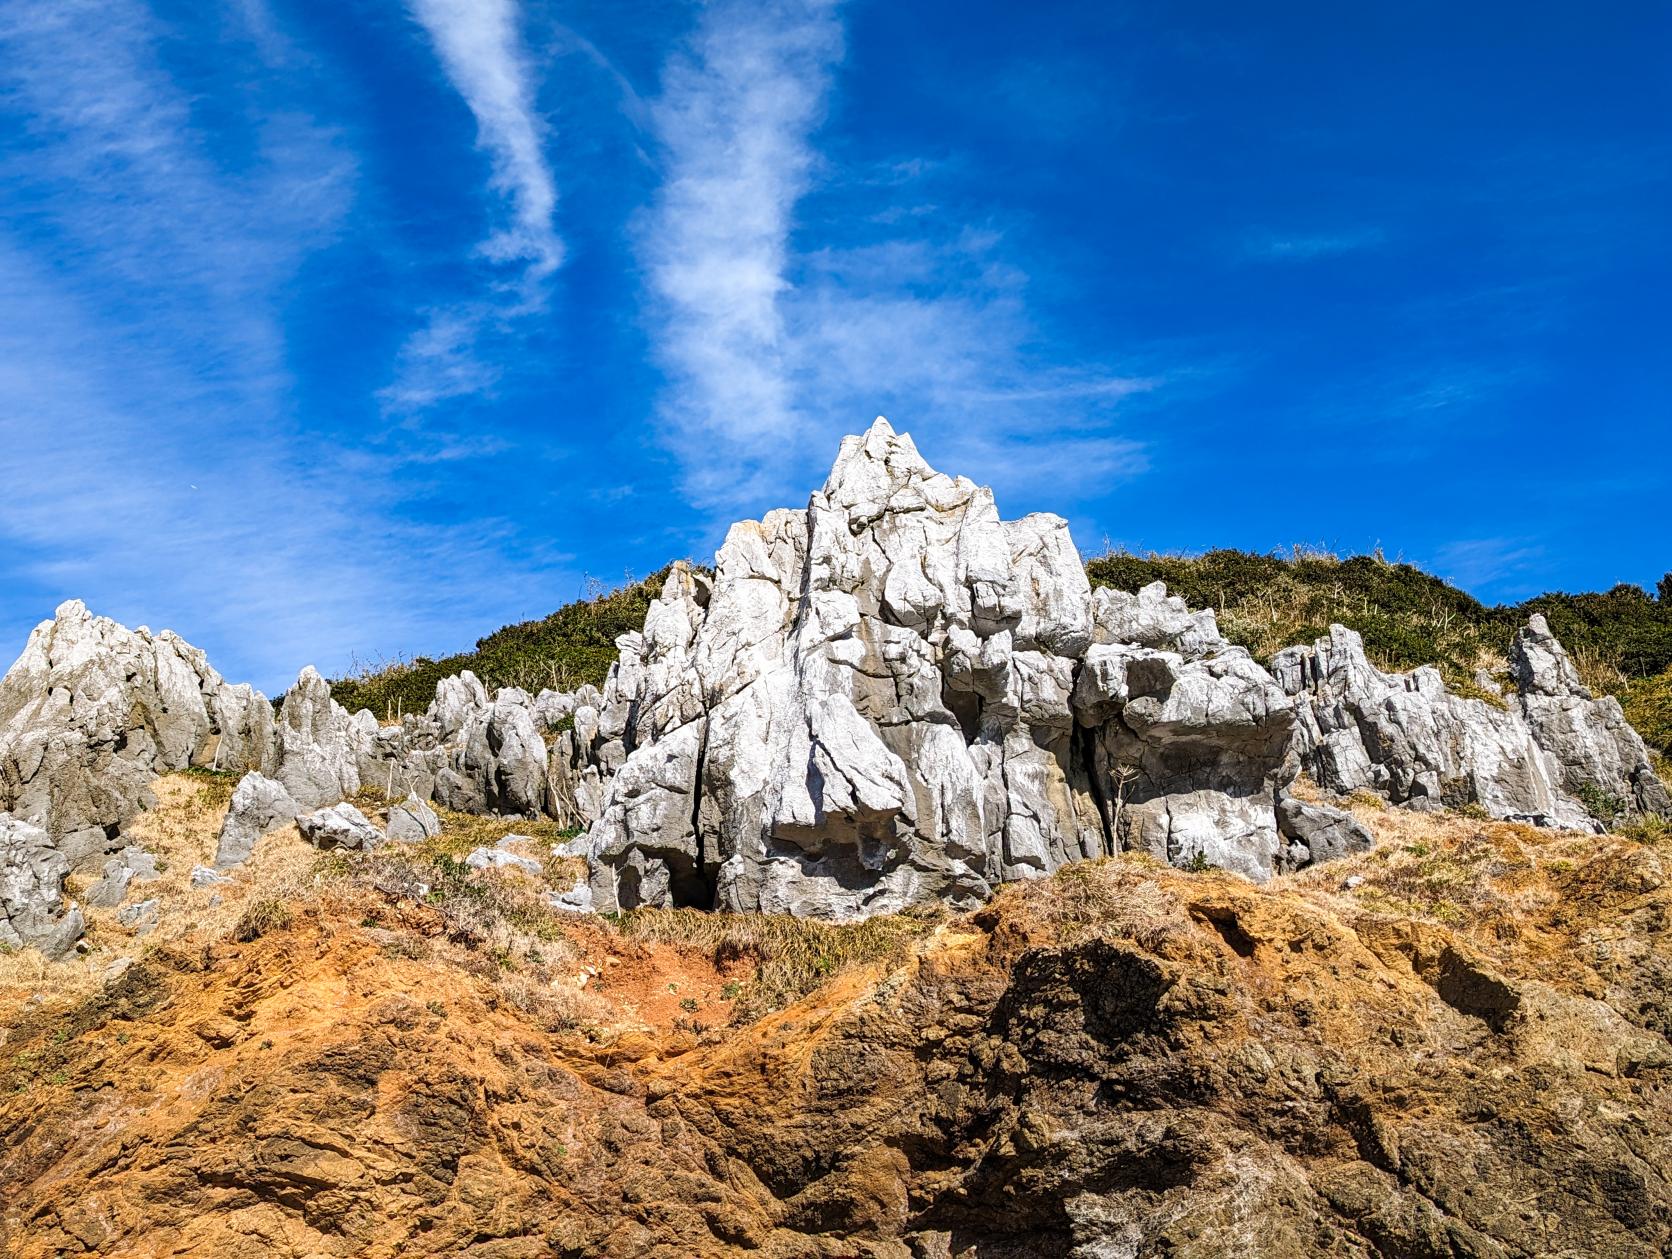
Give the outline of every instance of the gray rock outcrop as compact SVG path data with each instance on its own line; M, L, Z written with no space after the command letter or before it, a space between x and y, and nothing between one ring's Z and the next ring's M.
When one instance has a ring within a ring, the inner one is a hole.
M541 861L529 855L526 850L534 846L534 842L527 837L513 834L505 836L493 846L480 846L472 850L464 859L464 864L471 868L481 870L489 869L512 870L534 877L542 877L544 868Z
M1291 854L1292 865L1301 865L1337 859L1370 849L1374 842L1371 834L1348 813L1322 804L1301 801L1289 794L1278 799L1277 818L1280 833L1303 851Z
M86 928L80 907L65 904L63 887L71 865L44 829L0 812L0 944L9 949L33 948L52 959L69 953Z
M1426 809L1477 804L1493 816L1541 819L1560 826L1595 830L1595 823L1581 805L1562 790L1552 762L1515 706L1451 694L1437 669L1426 665L1407 674L1384 674L1367 660L1359 634L1338 625L1312 645L1286 648L1275 656L1272 670L1284 690L1298 701L1297 748L1305 769L1321 787L1343 793L1364 789L1380 793L1395 803Z
M241 863L250 856L256 842L260 837L291 822L303 809L281 783L253 771L245 775L237 784L220 832L214 862L216 869L224 869Z
M160 918L160 900L152 898L125 905L118 910L116 917L121 925L134 931L136 935L146 935L157 926Z
M305 667L284 697L277 719L275 778L298 804L311 810L354 795L361 787L360 762L372 744L377 725L371 714L364 710L352 716L331 697L328 682L311 666Z
M1112 835L1123 849L1140 849L1178 866L1202 862L1264 880L1292 863L1273 805L1278 792L1295 774L1288 754L1295 712L1289 699L1244 649L1231 646L1220 636L1212 611L1192 613L1159 582L1135 594L1099 589L1092 600L1094 640L1074 685L1074 709L1090 746L1089 768Z
M85 904L96 907L113 907L121 904L131 883L154 881L158 876L155 859L141 847L129 846L106 862L100 878L88 886L81 897Z
M937 898L973 904L1006 878L1030 877L1109 849L1097 803L1073 755L1075 723L1069 702L1076 662L1091 642L1090 590L1063 521L1046 515L1001 522L988 490L931 471L906 439L880 421L863 437L848 438L826 485L802 512L782 511L731 528L711 578L677 565L639 634L625 635L597 717L593 759L609 782L589 839L594 900L601 909L672 903L850 918Z
M1593 697L1542 615L1534 614L1517 635L1508 658L1517 690L1514 702L1538 744L1553 758L1558 784L1569 794L1609 814L1603 821L1654 814L1672 818L1672 797L1655 773L1644 742L1627 721L1617 699L1610 696Z
M418 843L440 834L442 829L440 819L432 808L414 795L409 795L406 799L389 807L385 828L388 838L395 841L410 843Z
M335 805L297 816L296 823L303 837L318 848L340 848L368 851L384 843L386 837L371 821L352 804L341 802Z
M267 700L248 686L229 686L197 650L171 633L129 630L106 618L92 616L80 601L69 601L32 633L23 653L0 682L0 808L43 828L73 865L88 862L120 847L120 827L153 801L149 785L158 775L195 765L258 770L269 761L273 718Z
M1615 815L1672 814L1665 787L1654 774L1645 747L1613 698L1593 699L1540 615L1518 634L1510 659L1517 691L1498 704L1450 692L1437 669L1425 666L1406 674L1385 674L1369 663L1358 634L1339 625L1312 645L1286 648L1275 656L1272 668L1283 689L1297 701L1296 747L1303 766L1319 785L1337 792L1370 789L1397 803L1419 808L1479 806L1492 817L1599 832ZM1592 814L1600 802L1614 802L1604 818Z
M1478 805L1494 816L1596 831L1602 818L1672 812L1644 746L1613 699L1592 697L1541 618L1534 617L1511 653L1516 690L1498 703L1453 694L1433 667L1396 675L1375 669L1349 629L1278 653L1270 671L1220 634L1213 611L1193 610L1158 582L1134 593L1091 589L1062 519L1044 514L1002 521L988 489L931 470L910 441L882 422L845 442L827 481L805 506L732 526L710 573L676 564L640 630L622 636L606 685L565 692L490 691L469 671L443 680L426 712L386 724L342 708L317 670L305 668L277 711L249 687L228 687L196 650L172 635L126 630L72 602L39 629L0 687L0 805L39 825L62 858L90 862L121 847L121 825L147 803L155 775L196 764L245 769L221 833L216 868L245 861L259 836L293 819L316 844L370 849L387 838L345 798L367 787L390 797L387 837L416 843L440 830L429 801L466 812L549 817L587 830L568 850L588 858L587 886L562 895L565 908L684 905L850 919L934 900L972 906L1003 882L1042 876L1067 863L1134 848L1185 867L1206 863L1259 879L1365 848L1370 836L1345 812L1291 791L1302 768L1328 792L1372 791L1413 808ZM118 857L91 894L118 905L136 872Z
M1158 585L1133 595L1090 589L1063 520L1043 514L1002 522L988 490L932 471L909 441L880 420L864 437L848 438L827 483L802 512L782 511L732 527L710 577L677 565L639 632L618 639L621 656L596 704L577 702L554 755L553 794L584 812L602 787L588 839L594 903L601 909L672 903L850 919L931 899L974 904L1002 881L1043 875L1066 863L1133 847L1182 864L1204 860L1260 878L1311 857L1309 848L1279 830L1277 797L1292 775L1293 704L1263 668L1220 636L1211 613L1193 613Z

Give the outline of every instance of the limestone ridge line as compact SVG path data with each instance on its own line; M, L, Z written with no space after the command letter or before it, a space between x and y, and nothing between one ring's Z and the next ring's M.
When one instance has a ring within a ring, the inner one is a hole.
M72 601L39 627L0 687L0 811L40 832L68 869L124 852L123 826L148 804L155 776L194 765L244 771L214 864L236 866L265 831L369 788L467 812L550 817L584 828L589 878L558 898L569 909L680 905L848 920L933 900L968 907L1002 884L1119 850L1140 850L1177 865L1209 863L1258 880L1365 846L1370 837L1342 810L1297 799L1289 789L1302 770L1329 792L1368 790L1417 809L1476 804L1492 816L1593 831L1603 829L1583 800L1612 799L1623 814L1672 813L1672 803L1615 699L1592 697L1540 616L1519 633L1510 658L1515 688L1499 705L1450 693L1436 668L1386 675L1368 663L1358 634L1336 625L1323 640L1278 652L1269 671L1220 634L1212 610L1192 611L1157 582L1135 593L1091 589L1064 520L1049 513L1002 521L989 489L930 469L910 439L883 420L844 440L828 479L800 511L781 509L731 526L710 575L677 563L638 631L622 635L603 688L489 692L469 671L441 680L428 710L390 725L344 709L310 666L276 708L248 686L229 686L198 651L168 632L130 631ZM58 942L57 867L31 833L3 848L7 920ZM312 833L379 843L377 828L342 815L312 823Z

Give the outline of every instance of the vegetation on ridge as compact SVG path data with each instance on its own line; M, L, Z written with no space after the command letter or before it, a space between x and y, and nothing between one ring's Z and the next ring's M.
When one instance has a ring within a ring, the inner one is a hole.
M1383 669L1403 671L1425 664L1437 665L1454 691L1480 695L1474 674L1483 668L1503 679L1514 635L1532 613L1543 613L1594 693L1616 695L1644 739L1663 755L1672 750L1672 573L1660 581L1656 598L1636 585L1620 584L1603 593L1545 593L1517 604L1488 606L1436 576L1405 563L1392 563L1377 554L1341 558L1327 553L1297 550L1288 556L1221 549L1194 556L1112 552L1086 564L1091 584L1132 591L1159 579L1194 607L1213 607L1222 632L1266 664L1280 648L1322 637L1334 621L1361 633L1369 658Z
M351 711L366 708L386 722L407 713L422 713L433 698L438 681L469 669L490 689L513 685L534 693L544 688L569 691L587 683L599 686L617 655L615 640L621 634L641 630L647 609L659 592L670 568L666 567L650 577L609 591L599 590L540 619L505 626L477 642L475 650L438 659L419 657L367 668L331 683L332 697Z
M1283 646L1313 641L1337 621L1362 634L1368 656L1384 669L1404 671L1425 664L1437 665L1454 691L1490 697L1474 680L1478 669L1502 676L1513 635L1533 612L1543 613L1593 691L1617 696L1644 739L1664 756L1672 752L1672 573L1660 581L1656 596L1625 583L1601 593L1546 593L1514 605L1488 606L1448 582L1407 563L1391 563L1378 554L1347 557L1298 549L1288 556L1221 549L1193 556L1111 552L1086 564L1091 584L1133 591L1157 579L1194 607L1214 607L1222 631L1265 663ZM513 685L533 691L601 684L616 656L615 637L639 629L667 574L666 567L654 576L568 604L544 619L507 626L478 641L475 651L432 660L401 661L332 682L333 696L351 710L365 707L384 720L426 708L440 679L470 668L490 688Z

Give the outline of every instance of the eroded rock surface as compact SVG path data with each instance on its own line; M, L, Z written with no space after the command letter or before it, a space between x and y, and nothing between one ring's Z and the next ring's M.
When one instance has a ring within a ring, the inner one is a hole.
M1209 863L1260 878L1315 858L1306 839L1323 828L1280 828L1277 805L1298 764L1290 751L1295 705L1264 668L1220 636L1212 612L1193 612L1158 584L1135 594L1090 590L1064 521L1048 515L1001 521L989 490L930 470L909 440L880 420L866 435L847 439L828 481L803 512L781 511L732 527L711 577L677 565L640 633L619 639L621 657L596 702L576 702L554 758L554 795L595 816L589 835L594 901L605 908L679 903L846 919L931 900L974 904L1001 882L1042 876L1070 862L1137 847L1175 864Z
M67 954L85 929L80 908L65 903L63 888L71 864L42 828L0 812L0 944L9 949L35 948L50 959Z
M119 847L120 826L153 801L148 787L157 775L197 765L231 769L260 769L269 762L273 714L265 698L247 686L228 685L199 651L168 631L130 630L107 618L93 616L80 601L69 601L32 633L23 653L0 682L0 808L45 829L72 865L91 860Z
M317 847L371 850L385 842L386 836L355 806L346 802L297 816L296 823L302 836Z
M401 842L416 843L433 837L441 832L441 823L435 811L414 795L409 795L405 800L391 806L388 811L385 829L389 838Z
M1297 701L1296 747L1304 767L1319 784L1338 793L1368 788L1397 803L1423 808L1477 805L1492 816L1598 832L1615 814L1672 813L1665 788L1655 776L1642 741L1625 720L1616 699L1593 699L1540 615L1518 634L1510 659L1517 690L1498 704L1449 692L1436 668L1423 667L1406 674L1384 674L1367 661L1359 634L1338 625L1312 645L1287 648L1276 655L1272 668L1283 689ZM1605 819L1592 814L1599 802L1614 802Z
M1279 890L1120 858L1007 888L975 915L950 917L887 967L849 969L787 1008L728 1027L725 990L699 950L643 956L634 940L582 919L513 972L449 940L441 908L392 895L298 905L293 921L250 942L156 948L79 1008L23 1012L0 1065L0 1253L27 1259L79 1254L199 1254L254 1259L381 1255L817 1259L1107 1259L1112 1255L1465 1259L1576 1255L1658 1259L1672 1247L1669 883L1663 853L1651 845L1407 816L1399 820L1444 849L1468 927L1389 913L1298 879ZM639 1012L659 996L673 1011L648 1025ZM1459 893L1458 865L1476 870L1484 885ZM685 1000L708 1029L693 1035Z
M249 857L257 840L263 835L290 822L302 811L302 806L291 796L282 783L254 771L241 779L236 787L219 836L214 865L218 870L242 863Z
M1517 687L1516 705L1537 741L1554 758L1559 786L1607 812L1628 816L1652 814L1672 817L1672 797L1654 772L1644 742L1626 720L1618 700L1610 696L1595 698L1580 681L1576 670L1542 615L1534 615L1518 634L1510 654L1510 668Z

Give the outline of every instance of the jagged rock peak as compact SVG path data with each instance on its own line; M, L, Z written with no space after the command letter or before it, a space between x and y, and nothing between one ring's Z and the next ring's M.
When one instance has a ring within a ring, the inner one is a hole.
M1508 658L1518 691L1516 706L1540 745L1550 753L1554 776L1563 789L1585 801L1586 808L1606 814L1601 821L1652 814L1672 817L1672 796L1656 774L1645 744L1626 719L1618 700L1610 695L1595 699L1541 614L1534 614L1518 633Z
M990 489L934 471L907 437L880 419L864 434L845 439L829 476L802 511L781 510L731 527L710 579L677 565L638 633L626 635L596 711L578 704L556 760L571 797L599 800L588 840L594 901L602 909L674 902L848 919L936 898L972 904L1003 880L1032 877L1125 846L1142 846L1171 861L1210 858L1260 878L1305 855L1304 841L1281 835L1276 807L1292 714L1288 700L1254 662L1219 636L1211 614L1191 613L1161 588L1095 600L1063 519L1045 513L1001 521ZM1079 704L1075 687L1088 651L1099 652L1098 680Z
M111 619L92 615L80 600L68 600L33 631L22 654L0 682L0 807L46 830L71 863L90 861L121 846L117 836L122 824L150 802L149 784L156 775L197 764L259 769L270 753L273 714L267 700L249 687L228 685L200 651L172 633L127 629Z

